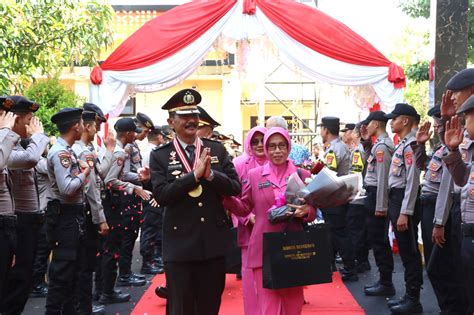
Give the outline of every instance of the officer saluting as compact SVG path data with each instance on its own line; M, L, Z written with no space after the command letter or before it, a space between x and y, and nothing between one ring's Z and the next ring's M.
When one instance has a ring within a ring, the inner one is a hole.
M48 171L52 187L52 200L48 201L46 220L47 237L52 247L52 260L49 267L49 285L46 303L46 314L52 314L71 313L75 312L75 302L73 296L75 292L81 261L84 257L79 254L84 235L84 203L83 188L91 170L88 164L78 159L71 147L75 141L79 140L84 129L82 119L82 109L74 108L64 108L51 117L51 121L56 124L61 135L48 152Z
M364 293L369 296L390 296L395 294L395 289L392 280L392 274L394 267L394 262L388 238L388 221L387 217L388 205L388 181L390 165L395 146L386 131L386 124L388 120L383 111L374 111L361 123L367 126L367 136L370 137L376 136L376 140L367 159L367 170L364 182L366 189L367 196L365 199L365 206L368 212L367 223L368 235L370 239L380 278L378 282L364 289Z
M454 116L451 120L446 123L445 139L445 143L449 150L449 154L443 158L451 174L456 185L462 187L461 196L461 219L462 241L461 252L465 290L469 303L468 314L474 313L474 244L473 240L474 234L474 165L473 161L474 155L474 146L471 145L467 151L464 160L459 150L459 146L463 143L463 130L459 116ZM456 113L464 115L466 122L466 130L471 140L474 140L474 96L470 96Z
M12 105L11 101L5 104L6 97L0 97L0 167L1 171L0 176L0 252L2 253L0 256L0 301L4 300L2 294L7 274L9 273L15 250L16 230L15 231L16 221L16 217L14 213L13 204L8 185L8 173L5 167L8 159L13 148L20 139L20 136L11 131L15 121L16 116L8 112Z
M217 315L220 307L221 296L225 285L225 255L230 243L229 221L222 203L222 196L234 196L240 193L240 184L237 175L224 147L217 142L206 139L200 139L196 134L199 122L199 112L196 106L201 100L201 96L196 90L184 89L175 94L162 108L169 111L168 122L177 135L173 141L154 150L150 157L150 165L154 197L165 209L163 224L163 257L169 294L167 302L167 314L174 315L188 314Z
M416 313L422 312L422 306L420 302L420 290L423 282L421 258L417 243L417 227L420 220L420 213L415 208L418 196L420 171L416 166L416 160L411 145L416 143L415 135L416 131L411 129L418 113L413 107L407 104L399 103L392 112L385 116L391 120L392 132L396 133L401 140L396 148L392 158L389 179L389 207L388 214L393 227L400 251L400 255L405 268L406 294L402 299L389 301L388 305L393 313L397 314Z

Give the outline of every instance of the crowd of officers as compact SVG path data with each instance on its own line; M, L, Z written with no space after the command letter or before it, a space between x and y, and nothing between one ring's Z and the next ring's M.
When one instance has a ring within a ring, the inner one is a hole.
M133 273L131 268L133 248L141 227L140 252L143 258L141 274L156 274L164 272L161 246L163 209L153 197L149 164L150 152L164 145L171 137L171 131L155 125L147 115L140 113L134 118L120 118L104 138L100 152L93 145L96 134L107 119L98 106L86 102L82 108L64 108L51 117L61 135L49 149L50 138L45 135L41 122L33 114L40 105L21 96L9 96L0 98L0 161L2 172L0 181L0 314L21 314L29 296L46 296L46 314L81 314L104 313L104 304L130 301L130 295L117 290L116 286L140 286L146 283L145 275ZM472 314L474 310L474 174L472 166L474 146L474 69L467 69L458 73L448 82L442 103L429 111L438 143L432 140L431 122L420 123L420 115L408 104L397 104L391 113L375 111L359 124L348 124L342 132L354 134L349 142L340 137L339 118L323 117L321 125L321 136L326 146L323 163L340 176L353 172L363 173L366 198L341 206L321 210L331 229L334 251L340 254L344 268L340 271L343 281L358 281L357 273L369 270L368 251L372 247L379 274L378 282L363 288L366 296L394 296L396 292L392 280L394 264L389 238L389 224L393 227L405 273L405 293L401 298L390 300L388 306L393 314L410 314L423 312L419 294L423 284L422 256L418 246L418 228L420 221L425 266L442 314ZM212 137L213 121L206 113L210 127L201 129L203 139ZM173 151L166 154L168 169L174 168L177 154ZM148 148L142 154L136 142L148 139ZM48 286L44 284L47 262L51 252ZM389 119L391 130L397 137L395 145L386 130ZM435 144L427 154L425 144L430 141ZM179 169L170 172L178 178ZM192 190L190 196L201 192Z
M367 296L394 296L396 292L392 279L394 264L389 237L389 225L393 228L404 270L405 293L401 298L388 300L388 307L393 314L414 314L423 312L419 294L423 284L422 256L418 244L418 228L421 224L424 264L442 314L474 314L474 174L472 170L474 129L474 69L466 69L453 76L447 84L442 103L430 109L428 114L433 122L434 135L429 121L420 124L420 116L414 108L407 104L397 104L391 113L375 111L359 124L346 125L346 130L352 129L359 141L346 141L352 148L342 142L339 136L339 119L334 117L323 117L321 134L326 146L323 162L340 176L353 172L363 173L366 196L362 205L356 203L322 210L325 220L330 224L334 249L341 256L344 267L340 272L344 281L358 281L357 273L370 268L367 262L368 247L372 247L380 279L374 284L365 286L364 291ZM389 119L392 133L396 136L396 145L386 130ZM431 140L429 155L425 144ZM349 139L344 134L342 139Z

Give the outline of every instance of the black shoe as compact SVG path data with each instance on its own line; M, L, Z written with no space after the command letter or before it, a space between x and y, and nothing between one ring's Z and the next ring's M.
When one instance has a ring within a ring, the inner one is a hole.
M398 304L390 308L392 314L416 314L421 313L423 312L423 308L418 298L407 296L407 297L404 301L404 302Z
M139 279L141 279L146 280L146 276L142 274L136 274L132 272L131 275L136 278Z
M376 285L365 289L364 290L365 295L370 296L391 296L395 295L395 289L393 285L384 285L380 283Z
M29 296L33 298L42 297L46 297L48 293L48 287L46 283L41 283L33 288L29 295Z
M158 267L164 268L164 263L162 257L157 256L157 258L156 256L153 260Z
M362 273L368 271L372 270L371 269L370 263L367 261L368 262L364 262L358 263L356 267L357 273Z
M335 261L337 264L343 264L343 260L341 256L338 254L336 254Z
M101 304L93 304L92 307L92 314L95 315L101 315L105 314L105 306Z
M379 285L380 282L378 280L377 282L370 284L368 284L364 285L364 290L369 288L374 287L378 285Z
M143 286L146 284L146 280L137 278L132 274L133 275L123 276L119 276L116 283L117 286Z
M165 299L167 299L168 295L168 291L167 287L158 286L155 290L155 294L159 297Z
M100 304L105 304L103 305L110 304L127 302L130 300L131 297L130 294L124 293L117 293L115 292L111 294L107 294L103 293L100 298L99 301Z
M392 299L387 302L387 306L390 308L394 307L395 306L404 302L407 297L406 293L404 296L398 299Z
M153 263L147 262L142 264L142 267L140 271L142 274L153 275L160 274L164 273L164 269L159 267L155 264Z
M354 270L343 269L339 271L341 272L340 273L342 281L345 281L354 282L359 280L358 276L356 272L354 272Z

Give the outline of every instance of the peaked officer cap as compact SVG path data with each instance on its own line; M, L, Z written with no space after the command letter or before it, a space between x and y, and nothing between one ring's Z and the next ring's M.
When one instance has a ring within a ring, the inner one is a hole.
M200 119L199 125L202 126L207 125L205 126L210 126L211 128L215 128L221 125L210 116L202 107L198 106L197 105L197 109L199 110L199 121Z
M199 114L199 110L198 110L197 106L201 101L202 98L199 92L193 89L183 89L172 96L162 107L162 109L167 110L171 113L182 114Z

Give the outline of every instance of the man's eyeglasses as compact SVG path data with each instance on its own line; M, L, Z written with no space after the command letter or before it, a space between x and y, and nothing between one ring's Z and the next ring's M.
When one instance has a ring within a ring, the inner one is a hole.
M263 145L263 138L255 138L257 139L252 139L251 141L251 145L255 146L256 145L260 144L261 142Z
M280 143L278 144L272 143L268 145L268 150L271 151L276 151L277 147L280 151L287 150L288 146L286 143Z

